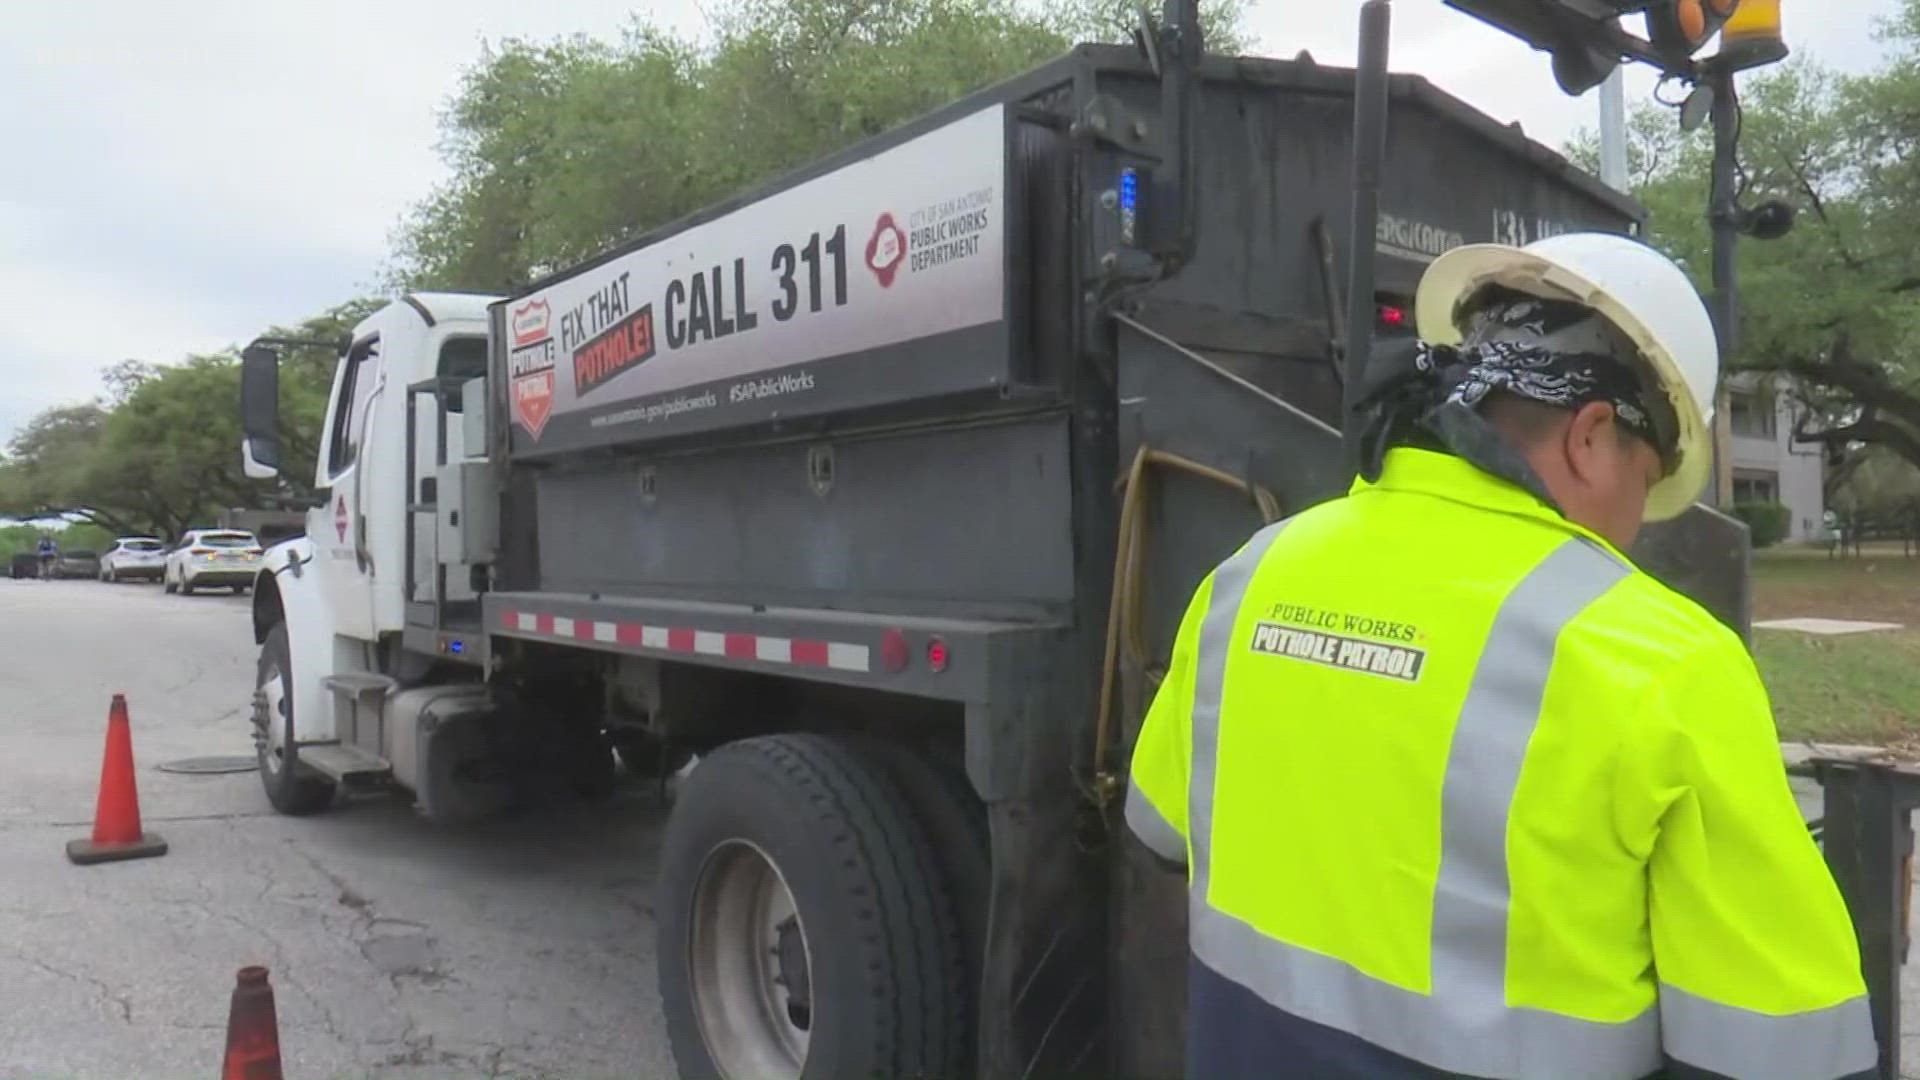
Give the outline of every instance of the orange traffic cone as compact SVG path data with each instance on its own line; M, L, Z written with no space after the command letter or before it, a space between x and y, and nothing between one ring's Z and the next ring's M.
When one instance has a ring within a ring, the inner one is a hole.
M163 855L167 850L167 843L157 835L143 832L136 789L129 719L124 694L115 694L111 704L95 819L91 838L68 841L66 850L71 861L81 865Z
M267 967L249 966L238 971L235 989L232 994L222 1080L283 1080L278 1040L276 1011Z

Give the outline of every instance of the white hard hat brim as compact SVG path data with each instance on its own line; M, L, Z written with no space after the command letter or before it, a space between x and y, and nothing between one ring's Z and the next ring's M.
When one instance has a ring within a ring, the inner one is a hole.
M1415 296L1416 327L1422 339L1434 344L1458 344L1463 336L1455 320L1458 305L1487 284L1497 284L1534 295L1577 302L1600 313L1633 341L1671 401L1678 428L1679 467L1650 490L1642 518L1648 522L1670 520L1687 511L1704 491L1712 469L1710 438L1702 419L1706 414L1695 398L1671 350L1641 318L1586 276L1528 250L1501 244L1473 244L1452 249L1434 261L1422 278Z

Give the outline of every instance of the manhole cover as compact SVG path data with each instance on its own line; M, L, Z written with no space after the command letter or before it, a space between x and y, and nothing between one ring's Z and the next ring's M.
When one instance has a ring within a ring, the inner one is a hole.
M209 756L184 759L161 764L157 767L160 771L188 774L217 774L246 772L256 770L257 758L253 756Z

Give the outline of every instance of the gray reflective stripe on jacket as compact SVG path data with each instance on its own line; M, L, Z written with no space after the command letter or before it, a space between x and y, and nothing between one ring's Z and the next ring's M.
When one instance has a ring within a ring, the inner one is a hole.
M1505 850L1507 813L1534 726L1560 628L1631 571L1583 539L1568 540L1527 575L1502 604L1462 707L1443 786L1441 855L1433 909L1432 994L1423 994L1374 979L1339 960L1280 942L1207 904L1213 789L1225 668L1235 624L1255 570L1286 523L1265 530L1216 572L1211 602L1200 631L1196 671L1189 823L1194 859L1189 932L1196 958L1277 1008L1443 1070L1477 1075L1636 1078L1656 1071L1662 1062L1658 1011L1651 1009L1627 1023L1605 1023L1506 1005L1504 987L1509 889Z
M1255 572L1288 522L1267 527L1217 570L1197 646L1188 823L1191 848L1190 937L1194 955L1214 971L1289 1014L1327 1026L1439 1069L1489 1077L1639 1078L1658 1071L1667 1057L1729 1076L1773 1080L1846 1075L1873 1065L1857 1036L1866 1020L1866 999L1790 1016L1771 1016L1717 1003L1662 985L1659 1004L1625 1023L1607 1023L1506 1004L1505 969L1510 894L1506 855L1507 817L1539 712L1559 633L1581 611L1633 572L1630 567L1586 539L1570 538L1529 572L1505 599L1494 621L1456 723L1442 790L1441 855L1434 896L1431 994L1415 992L1369 977L1341 960L1281 942L1208 905L1213 797L1225 669L1236 622ZM1156 851L1179 835L1143 797L1130 790L1127 820Z
M1871 1037L1872 1023L1868 998L1860 996L1825 1009L1787 1015L1766 1015L1708 1000L1662 983L1659 1004L1666 1054L1673 1060L1743 1080L1796 1080L1877 1075L1877 1048Z
M1125 802L1125 820L1129 827L1150 850L1163 859L1184 864L1187 856L1185 840L1180 833L1153 805L1138 788L1130 783Z

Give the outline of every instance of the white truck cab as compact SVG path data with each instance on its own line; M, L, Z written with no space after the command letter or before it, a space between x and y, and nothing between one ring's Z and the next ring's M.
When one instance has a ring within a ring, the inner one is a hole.
M306 535L275 545L265 556L255 587L254 622L263 650L256 704L268 711L262 771L276 806L286 811L317 803L332 791L311 773L342 783L364 773L383 773L391 761L362 760L338 725L372 700L363 694L390 687L377 646L383 635L405 634L410 603L439 612L444 603L474 596L463 574L440 571L437 491L443 466L469 460L469 432L475 433L472 455L484 452L484 423L462 421L467 401L483 406L487 361L487 310L493 296L413 292L386 306L356 326L340 350L312 482L322 502L308 512ZM271 427L277 393L275 342L263 339L247 349L250 431L243 452L248 474L260 478L278 475L278 440ZM308 768L304 787L288 766L303 755ZM431 632L437 620L414 627ZM416 777L394 775L411 787Z

